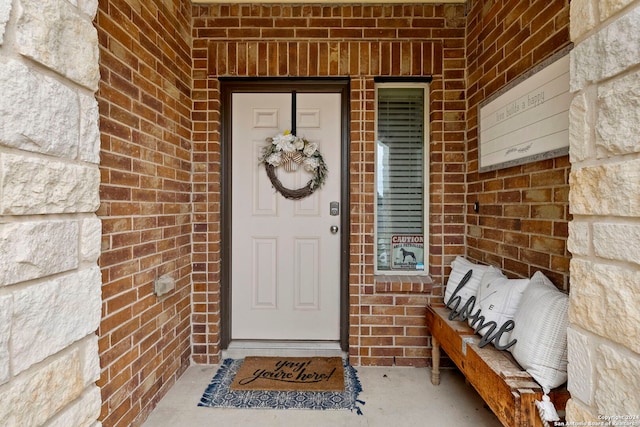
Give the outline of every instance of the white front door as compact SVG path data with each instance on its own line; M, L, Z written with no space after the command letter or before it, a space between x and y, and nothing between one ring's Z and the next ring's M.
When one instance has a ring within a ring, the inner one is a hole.
M316 143L328 167L328 175L324 186L307 197L296 201L287 199L273 189L264 167L257 162L267 139L292 127L292 93L233 93L232 98L232 174L231 323L231 340L317 340L339 341L340 334L340 231L331 230L332 226L340 226L339 216L330 215L330 202L340 202L341 142L341 95L337 93L296 93L296 134ZM300 167L296 172L286 172L282 166L276 169L278 178L288 190L304 187L311 175Z

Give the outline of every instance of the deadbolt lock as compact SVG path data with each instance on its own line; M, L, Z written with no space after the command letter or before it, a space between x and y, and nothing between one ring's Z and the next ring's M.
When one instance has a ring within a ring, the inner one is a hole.
M333 216L338 216L339 214L339 202L335 201L331 201L333 202L330 202L330 215Z

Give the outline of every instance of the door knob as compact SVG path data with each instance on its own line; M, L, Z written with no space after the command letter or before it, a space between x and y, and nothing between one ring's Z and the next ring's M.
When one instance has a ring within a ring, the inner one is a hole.
M337 233L339 229L338 226L333 225L333 226L330 227L330 230L332 234L336 234Z

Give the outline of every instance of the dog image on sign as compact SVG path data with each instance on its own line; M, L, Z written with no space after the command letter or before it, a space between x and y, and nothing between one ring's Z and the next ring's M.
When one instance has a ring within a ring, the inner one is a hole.
M392 269L399 270L424 270L424 247L423 236L417 235L394 235L392 238Z

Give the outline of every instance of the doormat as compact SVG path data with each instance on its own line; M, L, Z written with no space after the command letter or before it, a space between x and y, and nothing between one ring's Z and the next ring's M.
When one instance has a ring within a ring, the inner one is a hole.
M338 357L246 357L239 368L230 388L234 390L261 390L284 391L344 391L344 378L342 358Z
M344 391L299 391L253 390L234 390L230 387L243 361L242 359L225 359L202 396L198 406L218 408L284 409L335 410L341 410L348 409L362 415L362 412L358 405L363 405L363 401L357 399L362 388L355 369L345 360L342 365L343 371Z

